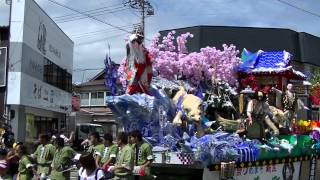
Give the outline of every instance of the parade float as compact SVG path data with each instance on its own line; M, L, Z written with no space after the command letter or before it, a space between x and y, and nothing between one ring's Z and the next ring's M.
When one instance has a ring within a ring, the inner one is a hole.
M136 32L131 35L126 42L127 56L122 62L117 73L112 62L106 60L106 85L112 90L113 95L106 98L107 103L123 128L127 132L138 129L143 133L145 140L152 144L155 158L153 163L153 167L168 167L175 170L181 167L180 174L185 173L193 176L180 176L180 179L229 179L306 179L301 177L320 178L316 173L320 167L317 162L320 151L320 125L319 121L301 120L296 119L296 112L293 108L307 108L298 99L292 89L291 80L302 81L306 78L304 74L295 70L290 65L292 58L291 54L285 51L277 52L269 52L259 51L254 53L244 50L240 59L239 52L234 45L222 45L222 49L211 47L202 48L199 52L187 52L187 39L194 36L189 33L178 35L173 31L164 36L157 35L151 43L150 48L146 49L143 45L143 34ZM118 77L126 93L116 97L116 83ZM278 94L282 95L272 98L272 94ZM202 175L196 176L193 172L198 174L200 170Z

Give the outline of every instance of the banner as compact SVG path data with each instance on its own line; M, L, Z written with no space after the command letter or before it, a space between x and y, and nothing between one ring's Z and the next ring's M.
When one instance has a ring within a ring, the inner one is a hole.
M36 131L35 122L34 115L30 114L26 114L26 136L25 138L26 142L33 142L35 137L36 137Z
M235 173L234 180L299 180L300 168L301 163L299 162L294 162L292 163L286 163L282 164L270 165L251 167L237 168L235 169ZM218 171L210 171L206 168L205 167L203 174L203 180L207 180L218 179L220 178L220 172Z

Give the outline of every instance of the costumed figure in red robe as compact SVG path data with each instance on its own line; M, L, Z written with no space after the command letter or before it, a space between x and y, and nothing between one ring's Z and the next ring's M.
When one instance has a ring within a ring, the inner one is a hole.
M137 93L143 93L147 94L149 93L149 89L152 78L152 65L151 58L149 55L149 53L142 43L144 38L142 33L138 32L135 32L130 36L128 44L126 46L127 51L126 68L127 80L128 82L127 93L131 95Z

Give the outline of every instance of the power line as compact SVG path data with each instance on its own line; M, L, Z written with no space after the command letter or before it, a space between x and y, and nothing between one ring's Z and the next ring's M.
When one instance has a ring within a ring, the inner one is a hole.
M308 10L306 10L302 8L295 5L291 4L290 3L283 0L277 0L280 2L294 8L309 14L320 18L320 14L317 14Z
M116 12L123 11L128 9L130 8L120 7L122 8L115 9L111 11L110 10L106 11L103 11L87 14L93 16L95 17L100 16L107 14L111 14ZM58 23L63 23L73 21L84 19L90 18L89 17L81 15L76 15L78 16L69 17L62 19L58 20L54 20Z
M80 46L94 43L107 40L111 38L123 35L128 34L126 33L120 33L122 34L118 34L111 36L105 38L92 41L81 43L75 44L75 46Z
M120 32L116 29L112 29L114 30L100 31L102 32L90 33L78 36L72 37L72 39L76 40L77 38L77 40L85 38L89 38L101 35L106 34L110 35L111 33ZM127 26L127 28L128 28L133 26Z
M50 2L65 8L78 13L88 17L99 22L110 26L125 32L127 33L131 33L130 32L120 27L107 22L99 19L95 17L90 15L91 14L84 13L80 11L69 7L65 5L60 3L53 0L47 0Z
M109 8L114 8L123 7L122 3L119 4L110 6L106 6L90 10L84 11L82 12L87 13L91 13L98 10ZM53 19L58 19L67 17L77 15L77 13L70 13L72 14L68 14L59 16L53 17Z
M110 29L105 29L94 31L87 32L78 34L71 35L72 38L79 38L85 36L91 35L95 35L103 33L107 33L115 31L115 30L117 31L119 30L112 28L108 28ZM134 26L132 25L126 25L122 26L119 27L123 28L128 28Z

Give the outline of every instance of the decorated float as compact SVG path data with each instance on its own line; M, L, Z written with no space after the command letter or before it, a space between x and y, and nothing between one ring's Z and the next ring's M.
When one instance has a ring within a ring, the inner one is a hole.
M199 52L187 52L187 39L194 36L188 32L177 36L173 31L162 37L158 34L151 43L150 48L146 49L143 45L143 34L135 31L126 42L127 54L116 73L112 62L106 61L106 84L115 95L107 97L107 103L126 132L138 129L142 132L146 141L152 144L155 158L153 163L153 167L164 167L190 169L181 171L186 173L196 169L201 170L201 179L291 179L320 178L318 174L320 166L317 162L320 151L320 125L319 121L297 120L296 109L308 109L296 96L290 81L302 81L306 78L304 74L295 70L290 65L292 55L287 51L275 52L265 52L261 50L255 53L251 53L245 49L239 58L239 52L234 45L222 45L222 49L211 47L202 48ZM116 81L118 77L122 83L126 94L116 96ZM186 176L182 179L191 179Z

